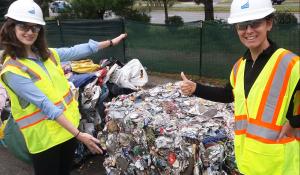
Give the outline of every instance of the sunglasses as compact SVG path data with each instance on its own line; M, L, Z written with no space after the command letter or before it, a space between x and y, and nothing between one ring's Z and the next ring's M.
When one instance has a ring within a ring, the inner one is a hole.
M20 30L24 32L28 32L30 29L33 33L37 33L41 30L42 26L40 25L28 25L27 23L21 22L17 22L16 25Z
M246 30L248 27L249 26L253 29L255 29L261 26L261 24L266 20L264 19L259 19L257 20L248 21L244 22L238 23L235 25L237 30Z

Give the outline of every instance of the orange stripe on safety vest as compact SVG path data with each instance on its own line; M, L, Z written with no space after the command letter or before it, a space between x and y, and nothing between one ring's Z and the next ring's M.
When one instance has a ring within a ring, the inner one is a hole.
M235 121L242 120L243 120L247 119L247 115L237 115L239 116L235 116Z
M295 138L284 138L277 141L271 140L264 138L254 135L250 134L251 133L246 133L246 137L252 138L252 139L260 141L264 143L271 144L283 144L288 143L295 140Z
M249 123L255 124L256 125L265 127L271 129L275 131L280 131L282 128L282 126L278 126L271 123L267 123L262 121L251 118L249 118Z
M11 60L8 60L4 66L4 67L9 66L15 67L19 69L28 74L30 74L28 75L32 78L33 82L35 80L34 77L38 80L42 79L41 78L36 72L26 66L19 62L20 61L9 59Z
M287 87L290 75L293 67L296 63L299 58L298 56L295 56L289 64L287 70L286 69L286 74L284 79L283 86L281 89L278 102L277 102L275 110L273 117L273 119L272 123L275 124L276 124L277 118L278 120L278 115L280 111L284 96L286 92Z
M21 69L21 67L17 65L11 64L6 65L9 66L15 67L19 69Z
M246 129L242 129L244 130L237 130L233 131L235 132L235 135L241 135L246 133Z
M68 106L72 101L73 99L73 96L70 88L69 91L63 96L64 100Z
M36 111L32 113L22 117L16 120L16 122L19 126L21 130L22 129L35 125L44 120L48 117L43 114L42 113L40 109ZM36 119L33 120L37 120L33 122L29 121L33 119L29 117L32 117L38 114L39 113L43 115L40 117L39 117ZM59 104L64 105L60 102L62 101L59 101L53 104L57 105ZM27 124L25 126L21 126L24 125L24 121L26 123L26 122L30 122L30 124ZM66 110L66 108L63 109ZM44 116L46 117L41 117Z
M280 62L287 53L290 53L287 51L283 51L279 56L271 73L271 75L269 79L268 80L267 84L265 88L265 92L263 93L261 101L259 107L257 115L256 120L261 120L263 111L270 91L272 82L274 78L274 76L278 67Z

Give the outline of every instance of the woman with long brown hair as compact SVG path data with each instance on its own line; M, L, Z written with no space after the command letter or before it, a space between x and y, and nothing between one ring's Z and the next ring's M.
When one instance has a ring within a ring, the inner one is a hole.
M76 139L84 143L92 153L102 153L102 150L96 145L100 142L90 134L80 132L77 128L79 124L80 116L77 102L73 97L67 80L64 76L60 63L61 59L67 60L84 57L96 52L101 49L118 44L126 37L126 34L122 34L114 39L100 42L90 40L88 43L76 45L70 48L49 49L45 37L45 31L44 27L45 23L41 9L33 0L17 0L11 4L5 16L6 20L3 25L0 32L0 43L4 50L2 62L3 64L0 81L7 91L11 101L11 112L23 135L28 149L30 153L36 175L69 175L76 145Z

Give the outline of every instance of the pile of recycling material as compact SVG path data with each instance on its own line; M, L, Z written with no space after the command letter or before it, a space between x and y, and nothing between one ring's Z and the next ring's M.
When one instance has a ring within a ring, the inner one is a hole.
M64 72L65 76L68 80L73 94L75 98L79 103L79 109L81 116L79 128L82 132L88 133L97 137L97 132L102 130L105 124L105 108L104 103L119 95L125 94L129 94L136 91L148 82L148 78L147 73L138 59L131 59L128 63L124 64L116 59L102 59L99 64L94 63L92 60L87 58L82 60L62 62L61 66ZM27 151L24 140L18 128L19 127L11 127L16 125L10 117L10 104L5 89L0 85L0 142L0 146L7 146L13 154L20 159L25 161L30 160L30 157L22 152L23 151L19 145L18 140L23 143L24 147ZM82 164L87 157L92 154L83 143L80 142L77 147L75 153L74 164L78 165Z
M179 86L180 82L175 82L157 86L148 90L143 90L126 95L121 95L109 102L105 103L107 115L105 129L96 135L100 141L100 145L107 150L107 157L103 164L108 175L117 175L121 174L130 175L139 174L158 175L169 175L190 174L197 175L204 174L213 175L238 174L233 149L233 110L232 104L222 104L209 101L196 97L188 97L181 94Z
M117 60L109 60L107 59L101 60L99 64L95 64L91 59L83 59L85 60L71 61L62 63L62 67L67 78L71 86L71 89L76 99L78 99L81 118L79 129L83 132L96 136L98 132L102 130L105 124L105 109L104 102L108 102L113 98L119 95L132 93L138 90L148 82L148 77L144 68L138 59L131 59L128 63L124 64ZM76 147L74 164L81 164L91 153L82 142Z

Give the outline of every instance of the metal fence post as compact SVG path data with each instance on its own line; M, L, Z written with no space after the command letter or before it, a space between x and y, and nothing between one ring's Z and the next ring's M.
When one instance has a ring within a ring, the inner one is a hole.
M57 21L57 25L59 29L60 35L61 47L64 47L65 46L65 42L64 41L62 29L59 18L57 18L56 23Z
M202 37L203 33L203 30L202 32L203 28L203 22L201 19L200 24L200 49L199 47L200 51L199 56L200 56L199 60L200 58L199 63L199 76L202 77L202 46L203 42L202 44L203 36Z
M124 63L127 63L126 54L126 45L125 41L127 40L123 40L123 59ZM125 19L123 18L121 18L122 24L122 33L125 33Z

